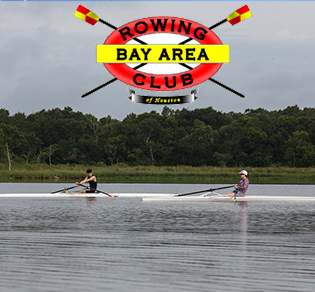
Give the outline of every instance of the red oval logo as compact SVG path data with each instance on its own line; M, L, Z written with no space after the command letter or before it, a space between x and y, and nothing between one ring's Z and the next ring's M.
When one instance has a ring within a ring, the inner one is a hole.
M182 73L165 75L166 74L149 74L135 70L123 63L104 63L104 65L110 73L118 79L127 84L136 87L147 90L162 91L171 91L184 89L195 86L205 81L215 74L221 67L223 63L202 63L193 69ZM181 18L171 17L150 17L141 19L125 24L117 29L105 40L104 44L125 44L131 40L140 36L144 35L160 33L166 33L183 35L191 38L202 44L217 45L222 45L221 39L210 30L204 26L193 21Z

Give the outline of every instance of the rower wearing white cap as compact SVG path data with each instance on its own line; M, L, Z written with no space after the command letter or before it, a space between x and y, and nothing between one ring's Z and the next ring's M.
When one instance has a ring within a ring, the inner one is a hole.
M245 170L243 170L239 172L241 179L239 183L237 184L235 184L235 190L237 193L236 195L239 197L244 197L249 186L249 181L247 177L248 176L248 172ZM235 194L233 193L235 192L230 192L226 194L226 196Z

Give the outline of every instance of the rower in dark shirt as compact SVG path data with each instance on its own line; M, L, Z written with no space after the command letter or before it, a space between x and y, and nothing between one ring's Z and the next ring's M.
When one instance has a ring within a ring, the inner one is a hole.
M88 182L90 187L85 190L75 192L77 193L94 193L97 189L97 182L96 177L92 174L92 170L91 169L87 169L87 177L79 183L77 181L76 184L78 186L83 185L83 184Z

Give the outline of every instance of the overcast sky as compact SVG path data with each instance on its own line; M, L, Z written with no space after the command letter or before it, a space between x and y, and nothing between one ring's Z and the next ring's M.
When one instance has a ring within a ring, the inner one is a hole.
M101 64L96 63L95 44L102 44L113 30L99 22L93 27L73 16L79 3L88 8L101 18L118 27L130 21L151 16L172 16L190 19L208 27L227 17L233 11L247 4L252 12L252 17L234 26L226 23L213 30L223 43L230 45L230 63L223 65L213 78L246 95L245 100L209 81L199 84L198 100L190 104L169 106L175 109L212 107L219 111L228 112L232 111L243 112L248 108L280 109L296 104L301 107L314 107L315 77L315 32L314 2L83 2L0 2L0 108L7 108L11 114L18 112L30 113L45 109L71 107L76 111L92 114L99 118L110 115L114 118L122 119L132 112L137 114L154 110L160 112L164 106L135 104L128 99L127 84L117 81L82 100L81 95L113 78ZM136 89L136 93L148 95L152 92ZM176 94L187 94L191 91L187 89Z

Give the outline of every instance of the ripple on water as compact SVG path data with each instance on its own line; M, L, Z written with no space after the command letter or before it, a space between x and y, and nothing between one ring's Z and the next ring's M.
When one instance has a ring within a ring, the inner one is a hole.
M0 206L0 291L99 291L158 292L187 291L282 291L313 292L315 285L315 261L314 204L306 203L280 203L260 202L243 204L215 203L144 203L139 199L118 199L110 200L99 198L95 200L68 198L2 198Z

